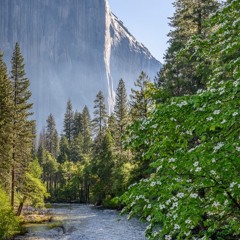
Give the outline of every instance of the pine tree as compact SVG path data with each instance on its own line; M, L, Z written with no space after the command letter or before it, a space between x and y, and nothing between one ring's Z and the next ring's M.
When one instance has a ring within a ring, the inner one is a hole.
M24 178L24 174L26 170L28 163L31 159L32 155L31 156L32 141L34 137L32 133L32 122L28 119L32 114L31 110L33 105L29 102L31 95L29 88L30 83L25 75L24 64L24 60L21 54L20 48L18 43L16 43L11 62L12 63L11 78L12 85L13 91L12 95L14 104L13 111L13 133L12 156L12 175L11 198L11 203L14 207L14 199L16 186L20 189L22 179L20 178Z
M79 133L83 132L82 131L82 114L80 112L76 111L74 114L74 118L73 131L73 138L74 138L78 137Z
M37 157L39 161L39 164L42 166L45 160L44 157L45 157L46 145L46 136L45 129L42 129L42 130L39 135L38 146L37 153Z
M59 163L63 163L69 160L70 158L70 149L68 141L65 135L61 135L60 142L60 151L59 155L57 159Z
M83 109L82 114L82 127L83 145L83 153L88 154L89 154L91 149L92 143L92 137L91 120L90 114L88 109L86 105Z
M70 144L73 139L74 129L74 112L73 112L71 100L68 100L65 114L64 119L64 131L65 135L68 140L69 144Z
M12 95L12 86L7 74L7 69L5 64L3 61L3 55L0 51L0 180L1 184L6 190L10 190L10 180L11 158L11 153L13 132L12 117L13 106Z
M55 120L53 115L51 113L48 117L47 121L46 132L46 145L45 147L48 152L49 152L56 158L58 154L59 149L59 145L58 134L57 132Z
M95 108L93 115L94 113L94 119L92 120L93 128L95 135L100 143L101 143L104 135L104 131L106 127L107 119L107 115L106 108L104 100L104 97L101 91L99 91L94 102L94 110Z
M107 129L104 134L103 139L100 145L99 151L95 152L93 162L93 169L92 167L93 172L97 177L97 181L94 185L94 191L97 204L97 205L101 205L103 200L107 197L111 196L113 193L113 183L112 185L113 179L114 157L113 144L113 140L109 130Z
M185 94L191 94L196 92L200 88L204 88L205 84L202 75L197 73L195 69L198 63L206 59L198 59L192 55L194 55L194 49L190 49L180 54L180 51L184 48L187 43L193 36L197 36L203 39L206 38L207 33L207 29L204 24L205 20L217 9L219 4L217 0L198 0L194 1L184 0L178 0L174 3L175 11L174 15L171 19L170 25L173 29L168 35L170 38L169 42L170 44L165 56L165 63L158 78L158 87L162 87L165 91L166 96L179 96Z
M124 81L121 79L120 79L116 93L116 96L114 110L114 114L116 119L117 131L117 144L120 149L122 149L122 136L123 136L127 126L128 122L128 105L127 94Z
M82 133L79 133L77 137L74 138L70 145L70 161L75 162L75 163L81 161L83 157L82 158L83 152L83 138Z
M133 120L145 119L147 116L150 101L149 99L146 95L147 86L150 82L150 80L147 75L143 72L141 72L140 76L134 84L137 89L131 89L131 93L132 92L130 96L131 101L130 102L130 110L131 116Z
M110 130L111 135L113 138L114 140L115 138L114 145L117 147L119 147L119 143L120 137L119 132L117 126L116 118L114 114L112 113L108 118L108 124L107 122L108 128L109 132Z

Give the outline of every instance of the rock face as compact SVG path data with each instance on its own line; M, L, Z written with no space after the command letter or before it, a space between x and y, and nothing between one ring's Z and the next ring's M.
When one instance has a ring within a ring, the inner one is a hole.
M51 113L56 117L57 125L61 128L67 100L71 99L74 107L80 110L85 104L91 108L97 93L100 89L104 93L110 112L114 103L114 92L121 77L125 80L128 93L142 70L146 72L152 79L161 67L160 62L153 58L149 51L132 36L122 23L110 10L107 0L0 0L0 48L4 53L6 63L10 66L10 61L15 44L19 42L26 66L26 73L31 83L32 99L34 106L35 117L39 129L44 126L48 115Z

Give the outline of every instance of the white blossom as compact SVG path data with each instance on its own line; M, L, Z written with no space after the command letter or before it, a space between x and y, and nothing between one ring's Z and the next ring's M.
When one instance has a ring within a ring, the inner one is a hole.
M193 165L194 165L196 168L199 164L198 160L196 163L195 161Z
M222 124L226 123L227 122L224 118L221 123Z
M233 84L234 87L237 87L239 83L239 81L234 81Z
M228 205L229 201L227 200L225 200L224 203L225 206Z
M189 219L188 218L185 222L186 224L190 224L192 221Z
M151 182L150 186L153 187L156 185L156 182Z
M180 229L180 227L177 223L176 225L175 223L174 228L176 230Z
M169 163L174 162L177 160L174 158L170 158L169 161Z
M179 198L183 198L184 197L184 193L178 193L177 196Z
M165 238L165 240L172 240L172 239L171 235L166 235Z
M202 170L202 168L201 167L197 167L195 170L195 172L198 172Z
M238 184L236 182L232 182L230 185L230 188L232 188L236 185Z
M131 207L132 207L137 203L135 201L131 203Z
M159 207L161 210L165 209L167 207L163 204L160 204Z
M214 207L216 207L220 206L220 203L216 201L214 201L215 202L211 205Z
M167 206L168 205L171 203L171 199L168 199L166 202Z
M213 119L213 117L209 117L205 119L208 121L212 121Z
M172 205L172 208L174 208L178 207L178 202L174 202Z
M218 101L217 99L216 104L221 104L222 103L219 99Z
M149 222L151 221L151 216L150 215L145 219Z
M190 130L186 131L186 134L192 135L192 131L188 131Z
M213 175L216 175L216 172L213 170L212 170L209 172Z
M220 112L220 110L216 110L212 113L215 115L218 115Z
M178 216L176 213L173 217L174 220L176 220Z
M150 209L152 207L151 204L148 204L147 208Z
M195 193L191 193L190 196L190 198L195 198L195 199L199 196Z
M212 160L212 163L216 163L216 159L214 157Z
M156 129L158 126L158 124L154 124L153 126L152 124L152 128Z
M157 173L162 167L162 164L161 166L158 166L156 170Z
M240 147L236 147L236 150L239 151L240 151Z
M220 142L214 147L214 152L215 152L224 146L224 143Z
M234 112L232 115L233 117L238 115L238 112Z
M183 106L187 105L187 102L185 101L183 101L179 104L176 105L179 106L181 108Z

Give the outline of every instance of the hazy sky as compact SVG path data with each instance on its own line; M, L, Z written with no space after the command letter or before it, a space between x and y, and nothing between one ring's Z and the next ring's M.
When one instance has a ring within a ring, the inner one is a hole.
M137 40L145 45L150 51L154 57L163 62L163 56L167 47L167 41L168 39L166 35L169 32L170 28L168 25L169 21L168 17L172 17L174 10L172 4L175 0L109 0L110 7L113 13L121 20L131 33L135 36Z

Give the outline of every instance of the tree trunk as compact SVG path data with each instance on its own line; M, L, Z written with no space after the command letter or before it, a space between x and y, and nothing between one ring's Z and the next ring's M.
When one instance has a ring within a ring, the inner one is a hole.
M19 208L18 206L18 210L16 216L20 216L22 211L23 205L26 199L26 197L25 195L20 203Z
M15 169L14 164L12 164L12 168L11 179L12 180L11 187L11 205L14 209L14 201L15 187ZM14 158L14 152L13 154L13 160Z

